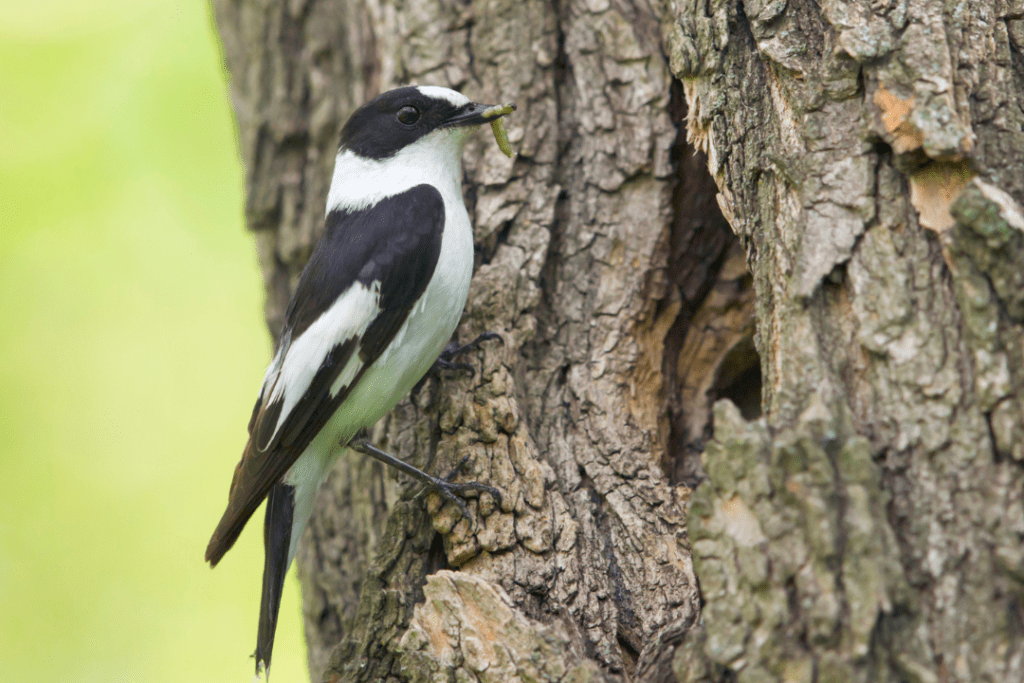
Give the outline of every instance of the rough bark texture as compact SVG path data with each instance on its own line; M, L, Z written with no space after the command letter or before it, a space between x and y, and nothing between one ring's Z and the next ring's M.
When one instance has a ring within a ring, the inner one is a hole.
M675 667L679 680L984 681L1024 681L1022 613L1022 392L1024 377L1020 273L1024 180L1024 27L1021 2L717 2L674 5L666 40L673 71L685 81L691 137L706 151L724 212L744 244L754 281L759 350L764 372L764 423L747 424L727 405L716 409L714 439L703 456L709 479L695 492L688 524L705 603L703 626L677 653Z
M514 101L521 107L507 122L519 158L508 161L481 132L467 149L465 190L476 233L478 265L459 339L490 329L503 335L471 357L477 373L432 381L376 428L375 441L404 459L438 473L470 455L463 477L499 486L505 499L471 501L472 525L361 455L343 456L324 489L299 557L312 680L991 681L1024 680L1024 417L1024 108L1024 4L1013 2L664 2L660 0L214 0L249 179L247 217L256 237L267 289L267 323L276 334L292 287L320 232L338 128L356 105L393 86L411 82L453 86L479 101Z

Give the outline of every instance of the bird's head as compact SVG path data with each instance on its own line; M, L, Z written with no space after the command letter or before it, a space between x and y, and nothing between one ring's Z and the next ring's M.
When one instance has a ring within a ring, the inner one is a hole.
M468 134L484 123L488 123L513 110L514 104L492 107L471 102L467 97L450 89L432 86L409 86L388 91L357 109L343 128L327 203L327 212L337 209L354 210L367 207L386 196L391 196L423 183L450 190L454 195L461 195L462 166L460 159Z
M471 102L467 97L451 89L433 86L408 86L386 92L357 109L342 129L339 150L352 152L361 157L378 161L389 159L405 149L414 146L442 154L460 153L469 133L482 124L489 123L494 116L487 117L483 115L491 106Z

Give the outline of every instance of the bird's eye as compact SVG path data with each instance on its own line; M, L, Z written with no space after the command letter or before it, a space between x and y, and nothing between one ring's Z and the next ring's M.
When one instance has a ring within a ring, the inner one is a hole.
M398 112L397 117L402 124L409 125L415 124L421 116L419 110L412 106L407 105L402 107Z

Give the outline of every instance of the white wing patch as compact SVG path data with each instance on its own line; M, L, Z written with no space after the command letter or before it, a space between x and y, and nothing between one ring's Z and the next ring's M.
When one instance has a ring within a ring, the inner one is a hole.
M267 405L283 398L284 402L274 432L274 438L297 403L310 387L313 379L331 349L349 339L364 334L368 326L379 315L380 283L375 281L369 288L355 281L346 291L297 338L286 347L282 346L284 358L275 358L264 381L265 390L270 387L270 394L264 398ZM331 386L331 395L335 396L344 383L338 384L346 375L349 383L359 370L361 363L356 352L349 361L336 382Z

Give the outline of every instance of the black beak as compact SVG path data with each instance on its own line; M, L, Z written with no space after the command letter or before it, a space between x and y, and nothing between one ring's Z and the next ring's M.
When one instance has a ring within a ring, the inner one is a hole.
M492 121L514 111L517 107L512 103L501 105L491 105L476 103L471 103L461 108L452 116L444 122L443 127L461 127L488 124Z

